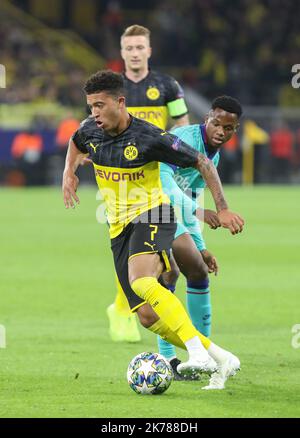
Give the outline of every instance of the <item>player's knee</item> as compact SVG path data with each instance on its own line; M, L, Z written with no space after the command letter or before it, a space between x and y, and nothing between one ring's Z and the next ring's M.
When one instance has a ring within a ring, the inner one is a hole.
M150 327L159 319L157 315L149 304L144 304L144 305L138 308L137 311L138 317L140 321L140 322L145 328L149 328Z
M207 266L204 262L200 260L190 265L186 277L188 281L201 281L205 280L208 276L208 268Z
M132 289L137 295L143 299L145 299L146 296L148 292L151 288L157 284L157 279L153 277L147 277L137 278L133 276L129 276L129 279L130 285Z

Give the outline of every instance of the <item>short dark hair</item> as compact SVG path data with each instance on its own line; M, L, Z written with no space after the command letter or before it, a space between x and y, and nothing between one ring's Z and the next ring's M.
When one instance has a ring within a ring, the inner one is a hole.
M101 70L90 76L86 82L84 86L84 91L87 95L92 94L98 93L103 91L115 97L124 96L125 91L124 90L124 81L122 75L114 72L110 70Z
M242 108L240 102L236 99L230 96L223 95L218 97L213 100L211 108L214 110L214 109L219 108L223 109L225 111L236 114L239 119L242 114Z

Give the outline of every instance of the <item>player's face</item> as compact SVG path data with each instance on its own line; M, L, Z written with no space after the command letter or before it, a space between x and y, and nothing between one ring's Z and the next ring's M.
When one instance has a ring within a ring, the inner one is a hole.
M230 139L236 131L239 125L237 115L233 113L230 113L220 108L216 108L215 110L211 110L206 118L205 124L206 126L206 132L209 145L218 148L220 147Z
M151 50L148 37L142 36L128 36L122 38L121 45L121 55L124 61L126 70L136 71L148 69L148 60L151 55Z
M125 106L125 97L120 97L116 98L105 92L100 92L93 94L87 95L87 103L95 120L98 127L103 129L108 132L114 132L117 128L120 123L122 116L122 110Z

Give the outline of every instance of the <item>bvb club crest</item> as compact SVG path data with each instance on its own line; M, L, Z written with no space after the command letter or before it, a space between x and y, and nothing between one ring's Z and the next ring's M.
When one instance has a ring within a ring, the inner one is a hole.
M136 146L132 145L129 145L125 148L124 153L124 157L128 160L130 161L136 159L138 156L138 150Z
M154 87L149 87L146 93L147 97L151 100L157 100L160 96L160 90L159 92L158 88Z

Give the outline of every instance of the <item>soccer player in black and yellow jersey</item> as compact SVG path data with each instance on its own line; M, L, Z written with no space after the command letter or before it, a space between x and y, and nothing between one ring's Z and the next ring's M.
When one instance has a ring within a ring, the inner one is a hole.
M142 26L135 24L125 29L121 37L121 55L124 61L125 69L123 74L126 97L126 104L128 112L136 117L147 121L162 129L167 129L168 119L172 118L173 123L175 127L181 126L189 124L188 110L184 98L183 91L177 81L172 77L149 68L149 61L152 51L150 44L150 30ZM131 312L125 296L119 283L117 281L117 292L114 303L109 306L107 312L109 318L110 334L112 340L134 342L140 340L140 335L137 326L135 316Z
M136 25L132 25L125 30L121 37L121 55L124 61L125 69L123 74L126 94L126 103L128 112L134 116L145 120L165 130L170 116L174 120L176 126L180 126L189 124L188 111L184 98L184 94L182 88L174 78L168 75L149 68L149 61L152 51L150 44L150 30L142 26Z
M63 195L66 208L73 207L79 199L76 193L79 181L75 173L83 158L90 154L94 166L97 183L105 201L115 267L120 282L132 311L136 311L142 325L172 343L188 351L189 360L178 365L177 372L184 373L198 371L212 373L217 367L222 367L227 376L234 374L240 366L238 358L215 344L196 330L178 298L160 284L158 280L163 271L169 269L169 257L176 226L176 220L168 198L163 192L160 181L159 162L167 162L182 167L194 167L199 170L213 196L220 224L234 232L240 232L243 227L243 220L239 215L229 211L218 175L210 160L187 145L175 136L130 115L126 110L123 79L121 75L108 71L100 71L88 79L84 88L92 115L84 121L70 140L63 178Z

